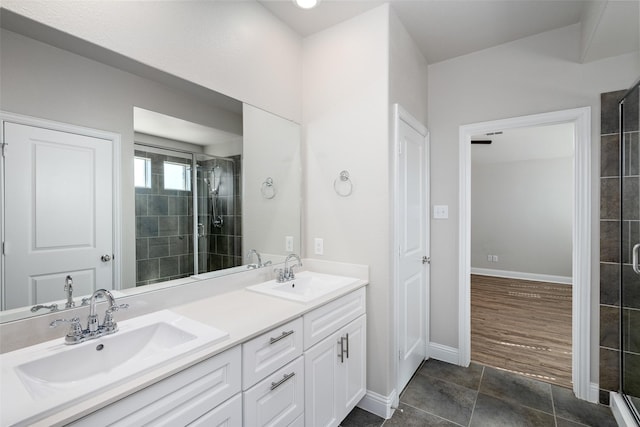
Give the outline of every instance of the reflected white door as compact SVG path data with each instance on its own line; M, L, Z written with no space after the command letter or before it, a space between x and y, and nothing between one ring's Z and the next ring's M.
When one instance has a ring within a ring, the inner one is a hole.
M429 255L428 164L428 145L426 129L405 113L398 113L396 118L398 150L398 199L396 232L398 236L399 251L397 284L398 288L398 336L399 354L398 377L398 393L404 388L426 356L427 332L427 308L429 268L428 259Z
M72 276L75 296L87 294L98 288L112 289L113 268L111 260L102 260L103 254L113 258L112 231L113 225L112 192L112 141L20 124L4 122L4 131L6 147L4 160L5 206L5 268L4 309L8 309L45 302L64 299L65 276Z

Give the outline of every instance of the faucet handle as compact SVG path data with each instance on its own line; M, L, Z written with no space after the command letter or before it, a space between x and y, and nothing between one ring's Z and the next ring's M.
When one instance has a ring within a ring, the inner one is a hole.
M276 274L276 279L275 279L277 283L281 283L285 281L285 273L284 269L280 268L275 268L274 271Z
M110 307L106 310L106 314L111 314L116 311L118 311L122 309L127 309L129 308L129 304L123 303L125 304L114 305Z
M48 309L52 312L58 311L58 305L54 303L50 305L45 305L39 304L32 307L30 308L31 312L35 312L34 313L41 309Z
M65 343L75 343L83 340L83 332L79 317L74 317L70 319L57 319L51 322L49 326L50 328L54 328L58 326L63 323L70 323L69 329L65 337Z
M113 319L113 312L118 311L122 309L127 309L129 306L129 304L121 304L119 305L114 305L110 307L106 310L104 319L102 327L104 333L112 333L117 331L117 323Z

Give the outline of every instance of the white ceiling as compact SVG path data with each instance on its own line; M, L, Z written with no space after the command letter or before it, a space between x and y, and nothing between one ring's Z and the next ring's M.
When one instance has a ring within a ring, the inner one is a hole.
M609 20L616 29L610 40L606 38L606 43L614 48L625 40L631 40L632 49L638 49L638 23L637 0L425 0L389 0L390 4L420 48L430 64L498 45L543 32L581 22L588 4L593 1L599 4L607 4L608 15L617 16L611 11L620 8L623 15L635 21L632 25L615 25L616 20ZM318 6L310 10L303 10L296 7L291 0L258 0L261 4L301 36L306 37L385 3L378 0L322 0ZM637 12L629 14L629 8Z
M491 140L492 144L473 144L471 152L472 163L496 163L571 157L574 152L574 126L572 123L521 128L505 130L501 135L474 135L471 140Z

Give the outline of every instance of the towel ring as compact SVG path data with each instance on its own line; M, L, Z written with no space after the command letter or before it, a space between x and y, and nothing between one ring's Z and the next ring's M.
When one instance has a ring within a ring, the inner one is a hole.
M349 172L345 170L340 172L339 177L334 180L334 189L339 196L343 197L347 197L351 195L353 190L353 184L349 177Z
M267 177L261 186L261 193L264 198L268 199L272 199L276 196L276 191L273 180L271 177Z

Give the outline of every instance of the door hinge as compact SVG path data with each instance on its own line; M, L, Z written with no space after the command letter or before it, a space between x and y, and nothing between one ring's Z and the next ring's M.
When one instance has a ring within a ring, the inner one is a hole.
M2 143L2 157L5 157L6 153L6 147L9 145L6 143Z
M2 255L5 255L5 243L6 242L2 241L2 246L1 251L2 249Z
M401 350L398 350L398 359L401 360L402 358L402 354Z

